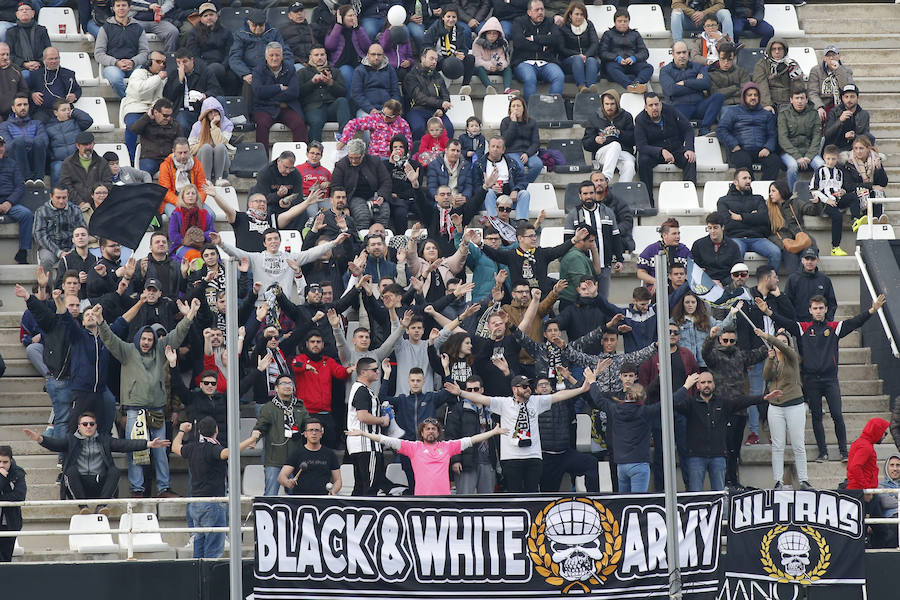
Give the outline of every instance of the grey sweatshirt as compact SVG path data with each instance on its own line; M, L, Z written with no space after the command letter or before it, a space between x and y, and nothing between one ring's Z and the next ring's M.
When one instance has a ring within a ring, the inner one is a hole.
M362 358L371 358L375 360L379 375L379 379L368 386L377 395L379 391L382 373L381 362L390 355L395 345L403 332L398 321L391 321L391 334L379 348L362 352L356 350L352 343L347 340L342 327L332 329L339 355L342 364L351 365L355 364ZM352 386L345 386L345 401L349 402L349 395Z

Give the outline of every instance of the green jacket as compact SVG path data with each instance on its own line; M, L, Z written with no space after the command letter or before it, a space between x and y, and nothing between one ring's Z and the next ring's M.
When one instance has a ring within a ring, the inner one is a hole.
M121 364L121 392L120 397L122 406L158 409L164 408L167 400L164 372L167 362L164 351L167 345L178 348L185 338L191 325L191 319L183 318L173 330L163 337L157 340L153 348L146 355L139 350L137 341L144 331L154 331L149 327L144 327L136 333L134 342L130 343L121 339L112 332L105 321L100 327L99 334L101 340L110 352Z
M265 466L281 467L285 465L290 454L304 443L302 436L298 436L299 439L285 439L284 412L270 401L263 405L254 428L260 431L265 438ZM306 421L309 417L308 412L302 400L298 399L294 407L294 416L295 424L301 432L305 430Z
M724 97L724 105L741 105L742 91L743 85L747 83L751 80L750 75L746 70L735 64L732 67L729 71L725 71L720 68L718 61L708 67L708 71L711 84L710 93L721 93Z
M561 299L573 302L576 298L578 285L582 276L587 275L592 277L596 276L590 256L574 247L573 247L560 259L560 279L567 279L568 285L560 294Z
M778 142L784 152L796 159L804 157L811 159L818 153L822 134L821 122L816 109L809 102L802 112L798 112L792 107L779 111L777 127L778 131Z

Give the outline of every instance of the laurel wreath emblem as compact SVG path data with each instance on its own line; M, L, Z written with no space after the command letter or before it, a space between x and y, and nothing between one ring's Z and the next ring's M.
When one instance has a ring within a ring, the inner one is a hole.
M795 576L789 575L778 568L771 557L770 551L772 540L789 528L785 525L778 525L769 531L763 538L761 544L761 561L764 569L769 576L775 579L780 583L796 583L805 585L810 584L822 578L830 565L831 559L830 548L822 534L810 526L803 526L799 528L814 540L818 548L819 559L814 569L802 576Z
M548 512L556 505L564 502L577 501L593 506L601 516L604 533L604 548L602 560L595 561L597 575L586 582L572 582L565 586L562 591L567 594L571 592L586 593L591 590L587 584L602 585L619 565L623 556L623 541L619 524L611 510L600 503L587 498L562 498L545 506L543 510L539 512L531 526L527 543L530 557L538 574L542 576L549 585L561 586L567 582L561 577L559 565L552 561L551 554L546 548L545 519Z

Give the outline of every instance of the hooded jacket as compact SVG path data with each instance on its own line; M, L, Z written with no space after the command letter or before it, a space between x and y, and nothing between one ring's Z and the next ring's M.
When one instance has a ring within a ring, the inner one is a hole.
M101 393L106 388L110 354L97 335L93 334L79 323L66 311L61 316L63 324L66 326L71 350L71 373L70 388L74 391L84 391L94 393Z
M345 47L346 41L344 33L346 28L342 24L336 23L329 34L325 37L324 46L328 54L328 60L330 64L336 67L341 66L339 62ZM363 27L359 26L351 31L350 39L357 56L361 59L366 56L371 42Z
M603 393L596 382L590 389L590 396L599 409L607 414L607 430L614 430L616 434L612 438L612 453L618 464L639 463L649 463L651 459L650 446L650 432L651 426L659 427L661 403L647 404L632 402L619 402Z
M667 101L673 104L697 104L703 100L706 92L710 90L711 85L707 67L689 60L684 68L678 68L674 61L667 64L660 69L660 84ZM683 85L677 84L684 81Z
M849 449L849 456L847 466L847 489L865 489L878 487L878 472L877 455L874 445L879 443L889 427L889 422L881 418L871 418L864 427L860 437L852 443Z
M280 43L283 48L283 63L292 67L295 61L294 55L279 31L266 24L266 28L260 37L250 32L248 24L246 22L240 31L235 32L228 58L228 65L234 73L241 77L252 73L256 67L266 66L265 57L265 48L267 44L274 41Z
M602 34L599 43L599 56L605 62L618 62L622 59L632 57L636 63L645 62L649 59L649 52L640 33L636 30L629 28L626 32L621 33L612 27Z
M775 36L770 39L766 46L765 55L756 64L753 73L752 79L759 86L761 95L760 104L765 107L790 104L790 88L793 81L803 82L803 72L796 61L788 57L789 46L782 38ZM785 50L785 57L779 61L771 59L771 48L774 43L781 43Z
M355 69L352 79L351 88L351 95L356 101L360 109L368 113L374 110L380 110L386 101L392 99L403 101L396 70L391 66L386 58L382 58L380 65L371 65L369 60L366 56Z
M590 117L585 125L585 132L582 139L583 148L593 155L602 147L613 142L619 142L623 151L634 154L634 123L633 116L628 112L622 109L620 105L620 95L613 89L604 91L601 97L608 96L614 99L616 106L616 112L612 118L608 117L603 110L602 106ZM595 138L601 133L605 134L606 138L602 144L598 144Z
M763 148L768 149L771 153L775 152L777 144L776 116L764 109L761 102L754 107L750 107L745 100L747 92L752 89L759 91L759 87L754 82L748 82L743 86L741 94L741 105L735 109L727 111L719 123L717 131L717 136L722 143L723 147L729 150L739 145L753 155Z
M725 221L725 235L731 238L769 238L770 228L766 203L762 196L753 193L752 189L741 192L731 183L727 194L719 199L717 205L717 212ZM742 221L734 220L730 218L730 211L741 215Z
M367 152L370 155L383 158L389 158L391 141L395 136L403 137L408 147L412 142L412 136L409 124L403 117L399 117L390 122L386 121L381 112L352 119L346 124L341 135L341 140L345 145L360 131L367 131L371 135ZM354 75L353 83L354 87L358 79ZM353 96L358 99L361 97L354 93Z
M832 320L837 307L837 302L833 285L831 279L817 268L811 273L803 269L795 271L788 277L783 293L791 300L798 318L803 321L812 320L808 310L809 299L816 295L822 295L826 300L827 305L826 320Z
M483 25L477 36L472 44L471 53L475 58L475 66L484 68L490 71L490 67L499 66L501 71L510 65L510 45L503 32L500 22L497 17L491 16ZM493 45L487 39L485 34L491 30L500 33L498 38Z
M898 500L896 495L892 494L880 494L879 498L884 517L889 517L896 516L898 512ZM884 479L879 483L878 487L883 488L900 488L900 479L892 479L888 471L888 464L892 458L900 460L900 454L892 453L884 462L883 471L884 475Z
M26 479L26 473L12 458L8 476L0 475L0 502L25 502L27 492ZM5 521L6 525L1 529L12 531L22 530L22 522L21 507L0 507L0 521Z
M234 127L233 123L227 115L218 99L214 97L207 97L202 104L198 120L192 127L189 134L188 139L192 147L192 153L196 154L195 145L199 145L203 127L203 120L207 113L214 110L220 114L219 131L226 142L230 139L234 131ZM217 142L214 134L212 142Z
M227 63L229 51L233 43L233 33L222 25L218 20L212 29L199 22L188 31L184 38L183 47L190 51L192 56L199 57L209 64L223 64Z
M0 134L8 143L17 139L22 138L30 143L36 143L45 145L49 144L49 139L47 135L45 126L42 122L34 119L27 115L22 119L11 113L7 119L2 123L0 123Z
M743 350L734 344L724 346L718 342L718 338L710 336L703 344L701 351L702 356L708 368L713 374L716 385L715 394L729 398L733 398L743 394L748 382L747 370L752 366L766 359L768 351L764 344L752 350Z
M724 99L723 105L736 105L742 103L742 96L743 86L751 80L750 74L745 70L734 62L731 69L727 71L722 69L718 60L708 66L708 71L711 84L710 89L710 93L719 93L723 95Z
M840 103L840 91L846 85L854 82L852 69L841 62L836 70L832 71L827 69L824 60L813 68L809 74L807 85L808 98L814 109L830 107Z
M158 340L152 327L143 327L136 334L132 343L122 340L112 332L106 322L102 323L99 331L100 339L110 352L121 364L121 372L120 377L122 406L161 410L166 404L167 398L164 373L167 362L165 351L165 346L180 347L187 334L192 322L190 318L183 318L173 330ZM145 332L154 333L154 344L146 354L139 349L140 336Z
M694 130L689 121L673 105L663 103L661 113L662 127L653 122L645 111L641 111L635 118L635 143L638 153L662 163L662 150L666 149L675 154L680 154L687 150L694 151Z
M403 88L411 109L421 109L432 112L442 107L443 102L450 100L448 91L442 75L435 70L427 69L419 63L415 65L405 77L403 83Z
M798 111L792 106L779 111L777 122L778 138L778 144L784 152L797 159L805 157L811 159L816 156L821 146L821 138L822 125L815 107L808 103L802 111Z

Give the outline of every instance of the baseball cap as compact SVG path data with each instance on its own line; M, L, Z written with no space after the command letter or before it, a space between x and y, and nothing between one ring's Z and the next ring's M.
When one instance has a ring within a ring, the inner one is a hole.
M155 278L150 278L146 280L144 290L152 288L158 290L162 290L161 284L159 280Z
M749 272L749 267L743 262L736 263L731 269L729 273L733 274L737 272Z
M199 6L198 10L198 14L202 15L208 11L218 12L216 6L211 2L204 2Z
M266 23L266 11L259 9L254 9L249 13L248 17L248 21L255 24L262 24Z
M303 4L300 2L294 2L290 5L289 10L291 12L302 12L304 9Z
M76 144L84 145L94 143L95 139L93 133L87 131L83 131L76 136L75 141Z
M801 258L818 258L818 252L814 247L809 247L804 250L801 255Z
M517 375L512 378L511 382L511 386L514 387L521 386L525 385L530 386L530 380L526 377L522 375Z
M832 44L831 44L827 46L826 46L824 51L824 55L828 55L829 53L840 54L840 50L839 49L836 45Z
M844 86L841 91L842 95L843 93L852 92L858 94L860 93L859 88L854 84L851 83Z

